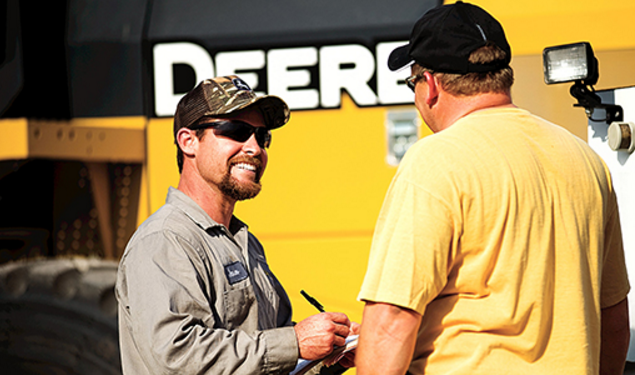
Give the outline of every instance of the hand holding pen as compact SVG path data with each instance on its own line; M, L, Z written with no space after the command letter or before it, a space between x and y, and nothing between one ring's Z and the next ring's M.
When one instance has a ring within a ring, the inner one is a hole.
M337 313L325 312L323 305L303 290L301 290L302 296L321 313L312 316L295 325L297 329L299 324L307 325L319 323L315 320L321 317L325 318L326 325L320 326L329 331L334 328L334 334L332 343L327 354L335 347L340 347L345 345L346 339L350 334L359 334L359 324L354 322L350 322L346 315L341 313ZM349 352L343 357L338 357L336 361L341 359L340 363L345 367L350 367L354 366L354 352ZM301 344L300 349L301 358L310 359L311 353L307 352L303 352ZM300 336L303 332L298 333L298 329L295 330L298 337L298 343L303 344Z

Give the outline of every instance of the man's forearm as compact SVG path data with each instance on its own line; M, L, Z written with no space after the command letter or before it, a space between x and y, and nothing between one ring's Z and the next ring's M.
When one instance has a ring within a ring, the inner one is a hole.
M418 330L421 319L421 315L411 310L384 303L367 303L364 309L360 338L356 356L357 374L362 375L378 374L387 375L404 375L412 359Z
M600 375L619 375L623 374L630 338L630 332L628 306L628 302L625 298L622 302L608 308L602 309L601 328L602 335L601 340Z

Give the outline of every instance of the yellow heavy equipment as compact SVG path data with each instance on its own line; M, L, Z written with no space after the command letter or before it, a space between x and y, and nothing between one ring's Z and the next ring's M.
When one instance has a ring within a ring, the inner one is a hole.
M288 0L226 2L194 0L68 0L31 5L17 0L5 1L0 16L0 116L0 362L14 373L120 374L114 289L117 262L136 227L163 204L169 186L176 186L179 178L172 132L172 115L179 97L209 76L238 74L258 92L280 95L293 110L289 124L273 133L270 161L259 198L238 204L236 214L264 244L269 263L292 299L296 321L316 312L299 294L302 288L315 297L329 310L345 312L359 322L363 305L355 300L364 274L375 223L385 192L406 149L430 133L414 108L412 94L401 81L409 72L389 72L385 64L388 52L407 41L412 25L424 12L443 2L430 0L372 0L303 2ZM516 104L563 126L584 139L588 138L585 112L575 108L566 86L548 86L543 83L542 50L548 46L583 41L592 43L601 67L597 90L635 84L635 40L630 24L635 8L631 0L601 2L588 0L473 0L501 20L511 45L516 82L512 93Z

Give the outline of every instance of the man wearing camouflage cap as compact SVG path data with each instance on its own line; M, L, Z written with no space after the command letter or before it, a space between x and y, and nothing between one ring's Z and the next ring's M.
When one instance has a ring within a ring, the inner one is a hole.
M293 326L290 302L284 290L269 268L261 244L233 214L235 202L255 197L261 189L260 181L268 161L267 150L271 141L271 130L283 126L289 119L289 110L285 102L274 96L256 96L246 83L236 76L227 76L203 81L180 100L175 114L174 131L180 177L178 189L170 188L165 205L141 225L128 244L120 264L116 289L119 305L120 339L123 370L125 374L286 374L293 370L299 358L318 359L330 353L335 345L342 346L347 336L359 327L342 313L324 313L312 316ZM339 365L321 369L323 373L336 373L353 364L352 358L346 357Z
M472 375L521 374L622 374L629 340L627 294L629 290L617 204L608 168L586 143L559 127L513 105L510 92L513 81L511 50L500 23L478 6L459 1L430 10L414 25L409 44L393 50L387 63L391 70L410 68L411 76L405 82L414 92L414 104L433 133L408 149L388 192L375 229L366 276L359 297L365 304L356 361L358 375L381 374L468 374Z

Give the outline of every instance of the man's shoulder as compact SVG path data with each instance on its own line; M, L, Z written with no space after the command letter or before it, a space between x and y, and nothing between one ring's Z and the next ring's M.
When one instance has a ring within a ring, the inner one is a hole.
M137 231L140 232L152 232L161 231L165 229L169 229L175 225L175 224L187 222L187 216L183 210L171 203L166 203L144 221L139 227Z
M131 238L128 247L131 247L148 238L153 237L158 240L164 238L179 236L186 237L190 233L196 230L197 226L187 215L184 211L172 204L166 203L144 221L137 229Z

